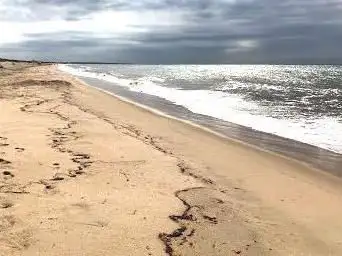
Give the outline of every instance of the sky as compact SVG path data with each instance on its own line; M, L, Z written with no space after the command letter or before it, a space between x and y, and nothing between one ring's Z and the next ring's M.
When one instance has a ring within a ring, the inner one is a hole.
M23 59L66 61L122 62L152 64L198 64L241 63L252 64L256 63L299 64L307 63L342 64L342 0L165 0L54 0L0 0L0 57Z

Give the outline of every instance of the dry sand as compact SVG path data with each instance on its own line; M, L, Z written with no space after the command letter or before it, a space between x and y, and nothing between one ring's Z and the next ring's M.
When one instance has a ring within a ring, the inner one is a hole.
M160 116L87 86L77 79L57 71L55 66L39 66L8 62L1 63L0 76L0 255L167 255L342 255L342 188L340 179L278 155L256 149L232 140L220 138L201 129L169 118Z

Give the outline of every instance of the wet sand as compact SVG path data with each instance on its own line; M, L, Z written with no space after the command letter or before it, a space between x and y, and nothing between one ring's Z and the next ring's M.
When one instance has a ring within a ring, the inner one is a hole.
M222 136L237 140L266 151L270 151L281 155L304 163L314 168L326 171L338 177L342 177L342 155L328 150L294 140L259 131L243 126L208 116L194 113L182 106L176 105L164 99L151 95L130 91L120 86L99 79L91 78L86 78L80 77L81 80L94 87L123 97L153 109L159 110L163 113L182 120L187 120L193 123L209 129L217 133Z
M231 140L216 136L200 128L165 117L159 116L90 87L73 77L61 73L53 66L41 66L28 68L29 64L1 63L4 67L0 71L0 255L136 255L342 255L342 188L340 179L322 171L313 169L301 163Z

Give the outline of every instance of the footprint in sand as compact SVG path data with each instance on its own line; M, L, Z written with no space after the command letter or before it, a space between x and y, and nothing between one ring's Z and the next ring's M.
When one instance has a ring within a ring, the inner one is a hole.
M6 160L2 158L0 158L0 164L5 165L11 164L11 162Z
M73 178L77 177L77 174L75 170L70 169L69 171L68 169L68 176Z
M65 179L63 176L64 176L64 174L58 173L57 172L51 180L54 181L61 181Z
M0 147L5 147L10 145L7 143L6 144L7 138L5 137L1 137L0 135Z
M46 190L52 190L56 188L56 186L45 180L41 180L37 183L44 185Z
M0 209L5 209L10 208L14 206L13 202L9 201L8 199L2 198L0 196Z
M53 163L52 165L54 169L60 169L60 164L58 163Z
M14 178L12 177L16 176L9 171L3 171L2 175L3 174L5 178L5 179Z

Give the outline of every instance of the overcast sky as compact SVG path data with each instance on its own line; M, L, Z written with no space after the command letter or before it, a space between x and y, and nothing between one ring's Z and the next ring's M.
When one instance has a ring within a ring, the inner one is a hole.
M192 0L82 0L0 0L0 57L51 60L78 61L100 61L146 63L342 63L342 0Z

